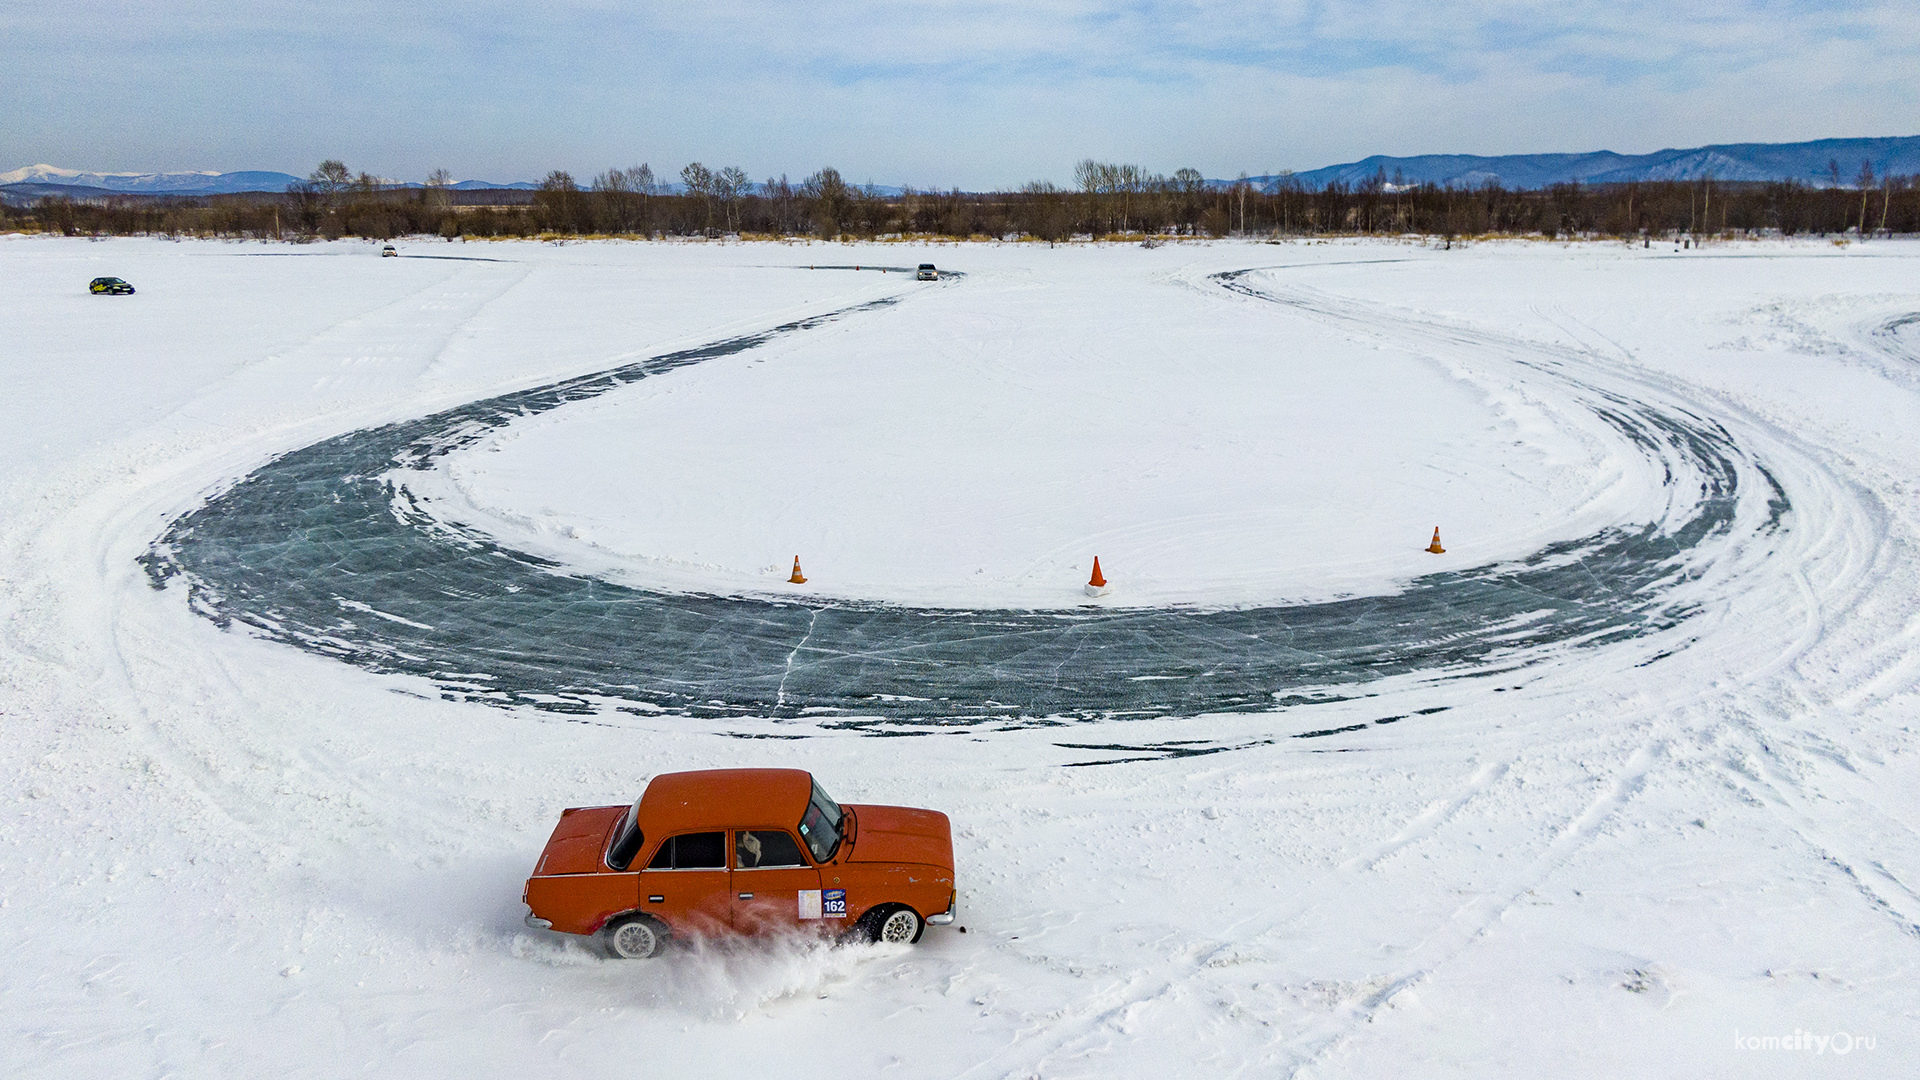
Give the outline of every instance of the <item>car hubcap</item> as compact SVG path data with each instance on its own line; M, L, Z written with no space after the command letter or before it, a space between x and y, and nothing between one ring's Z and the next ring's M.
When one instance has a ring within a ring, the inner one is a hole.
M891 914L882 925L881 940L891 943L910 943L917 928L918 918L913 912L902 910Z
M650 927L643 923L635 922L621 926L615 933L614 939L615 950L626 958L639 958L651 955L655 944L655 936Z

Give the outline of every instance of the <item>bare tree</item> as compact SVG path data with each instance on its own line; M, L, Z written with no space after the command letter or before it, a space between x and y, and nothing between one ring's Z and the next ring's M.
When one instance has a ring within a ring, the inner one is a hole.
M594 178L591 188L595 196L596 216L603 231L614 233L632 232L635 206L634 194L627 174L623 169L608 169Z
M430 210L445 211L451 204L450 190L453 184L452 174L446 168L438 168L431 172L426 179L422 201Z
M1041 180L1028 183L1021 190L1026 220L1026 231L1051 244L1066 238L1071 226L1071 213L1068 203L1068 194L1048 181Z
M1104 167L1091 159L1083 159L1075 165L1075 183L1085 197L1086 215L1090 230L1096 237L1103 231L1099 200L1103 188Z
M795 223L793 215L798 193L784 173L776 180L770 176L761 186L772 212L772 220L777 233L786 234L792 231Z
M1872 188L1876 186L1876 176L1869 160L1862 160L1860 171L1855 178L1855 183L1862 196L1859 224L1859 235L1864 239L1868 233L1867 217L1868 209L1868 201Z
M713 218L713 202L715 194L715 174L700 163L694 162L684 167L680 174L682 182L688 194L696 196L700 199L704 213L703 233L711 231Z
M625 169L623 174L626 190L630 193L624 197L631 207L631 216L627 228L631 231L637 231L651 235L654 228L655 198L666 193L665 187L657 181L649 165L642 163Z
M630 189L637 195L651 197L662 193L661 187L656 181L649 164L643 163L625 170L625 177Z
M580 205L578 185L570 174L556 169L544 178L534 196L535 206L547 227L555 231L579 231Z
M352 175L343 162L335 159L329 159L322 162L308 179L313 188L322 198L328 206L336 205L340 196L352 183Z
M714 174L713 185L715 194L722 204L727 233L731 234L737 231L736 216L739 200L749 192L752 184L744 171L736 166L729 166Z
M809 178L802 187L801 195L811 203L816 226L821 235L831 238L839 236L844 229L852 203L853 193L837 170L826 166Z
M1702 199L1701 224L1704 230L1710 233L1712 232L1710 215L1711 197L1711 172L1707 171L1702 174ZM1696 233L1694 244L1698 247L1700 240Z

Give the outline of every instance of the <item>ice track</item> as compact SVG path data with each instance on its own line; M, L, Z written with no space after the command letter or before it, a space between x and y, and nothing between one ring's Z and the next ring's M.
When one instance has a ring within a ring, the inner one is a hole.
M1283 269L1223 273L1189 284L1410 347L1530 392L1652 464L1666 491L1666 515L1554 544L1519 562L1424 575L1393 595L1245 609L944 610L871 603L648 592L577 574L432 516L408 490L408 475L516 420L898 301L883 300L406 421L343 435L282 455L173 523L143 559L156 587L184 579L194 608L210 618L374 671L427 676L446 696L585 713L614 708L707 716L815 717L821 724L887 731L903 725L1049 722L1064 719L1256 711L1341 696L1375 679L1499 677L1575 650L1609 649L1619 664L1652 664L1689 643L1688 622L1750 586L1753 575L1787 573L1769 559L1791 543L1797 515L1777 457L1795 451L1680 387L1656 383L1598 349L1542 345L1284 286ZM1888 326L1886 335L1911 339L1912 327Z

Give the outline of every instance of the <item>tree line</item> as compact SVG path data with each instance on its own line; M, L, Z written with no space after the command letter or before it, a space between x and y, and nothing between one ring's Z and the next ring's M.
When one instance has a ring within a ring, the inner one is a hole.
M23 208L0 208L0 228L80 235L170 235L296 240L437 235L443 237L682 237L1020 239L1043 240L1386 235L1662 238L1773 235L1920 233L1920 185L1914 176L1877 176L1866 162L1848 183L1836 161L1824 186L1798 182L1656 181L1514 189L1492 181L1469 188L1406 182L1381 172L1364 182L1309 186L1288 175L1265 181L1209 182L1191 168L1164 177L1133 165L1081 161L1070 188L1039 180L1013 190L977 193L904 190L893 194L849 183L830 166L796 182L783 175L754 183L741 168L687 164L670 183L645 164L607 170L582 183L565 171L550 172L534 191L456 191L446 170L436 170L422 187L395 187L331 159L283 193L195 197L127 196L91 202L52 197Z

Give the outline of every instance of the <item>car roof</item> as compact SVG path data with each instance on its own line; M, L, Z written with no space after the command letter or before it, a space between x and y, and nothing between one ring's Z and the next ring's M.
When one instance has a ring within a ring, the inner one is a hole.
M811 795L813 780L809 772L795 769L718 769L661 774L652 780L641 797L639 819L642 828L661 836L692 830L780 824L790 827L800 821Z

